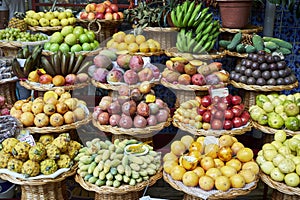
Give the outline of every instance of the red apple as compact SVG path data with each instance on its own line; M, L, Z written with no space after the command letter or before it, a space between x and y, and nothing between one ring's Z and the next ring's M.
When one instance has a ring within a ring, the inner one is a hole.
M107 6L107 7L111 5L112 4L111 1L107 0L102 3Z
M234 115L235 114L231 111L233 110L227 109L224 111L224 115L225 119L229 120L232 119L233 119Z
M243 111L240 109L236 107L234 107L231 109L234 114L235 117L239 117L242 113Z
M212 106L212 109L210 110L213 117L215 115L218 110L215 106Z
M231 108L237 108L243 111L244 111L245 107L244 104L238 104L240 105L235 105Z
M85 8L86 12L91 12L95 11L96 7L96 4L94 3L89 3L91 4L87 4Z
M233 127L233 122L230 120L224 120L223 128L226 130L231 130Z
M207 107L206 107L208 111L211 111L214 106L212 104L210 105Z
M227 105L227 106L231 106L232 102L231 99L232 95L228 95L228 96L222 98L221 102L228 104Z
M95 18L95 14L93 12L89 12L88 15L87 19L90 20L94 20Z
M223 128L223 124L221 120L217 119L214 119L211 124L211 128L215 130L219 130Z
M121 19L118 13L113 13L113 20L120 20Z
M204 113L205 111L206 113L207 108L206 108L202 105L199 107L197 107L197 113L202 116Z
M198 85L201 86L206 84L206 82L205 77L201 74L194 74L192 77L192 82L194 85Z
M212 104L217 104L221 101L221 97L217 96L214 96L212 99Z
M208 111L204 112L204 114L202 116L203 123L204 122L210 123L211 119L211 112L209 111Z
M111 4L110 7L112 10L112 11L117 13L118 12L118 8L117 4Z
M232 96L232 97L231 101L232 99L232 104L235 105L241 104L242 100L240 96L236 95Z
M112 13L107 13L104 15L104 19L107 20L112 20L113 18L113 17Z
M224 119L224 112L220 110L217 110L215 114L214 115L213 114L214 118L222 120Z
M240 117L235 117L232 119L233 127L236 128L242 126L242 121Z
M88 13L86 12L81 12L80 15L80 19L87 19L88 15Z
M219 102L217 105L217 108L223 111L227 109L227 104L223 102Z
M248 111L243 111L243 112L240 117L242 121L242 125L246 125L249 121L250 117L250 113L249 115Z
M51 84L52 82L52 77L50 75L46 74L42 75L39 77L39 83L44 84Z
M100 3L98 4L97 5L95 11L100 13L104 13L105 12L105 8L104 4Z
M104 19L104 13L98 12L97 12L95 16L97 20L98 19Z
M105 13L113 13L112 9L109 7L108 6L105 10Z
M208 94L207 96L204 96L201 100L201 105L205 106L203 107L209 107L207 106L211 105L211 98Z
M119 14L121 19L123 19L124 18L124 14L122 12L118 12L118 14Z

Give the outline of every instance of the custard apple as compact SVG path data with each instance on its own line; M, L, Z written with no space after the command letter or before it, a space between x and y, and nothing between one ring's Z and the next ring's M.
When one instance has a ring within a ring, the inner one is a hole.
M40 172L40 167L39 163L32 160L28 160L23 164L22 169L22 175L23 173L26 177L30 177L37 176Z
M60 155L60 157L57 161L57 164L59 168L70 168L73 164L73 162L69 156L65 154L61 154L63 155Z
M60 151L56 145L52 144L48 144L46 147L46 151L47 155L50 159L58 159L60 155Z
M23 162L22 161L15 158L13 158L9 160L7 164L7 169L8 169L15 172L20 173L21 173L22 169Z
M71 140L68 147L68 154L71 159L74 159L75 157L78 153L82 146L79 142Z
M51 143L52 143L52 142L54 139L53 135L47 134L43 134L45 135L41 135L39 139L39 142L43 144L45 146L46 146Z
M31 147L29 151L29 159L33 161L39 162L45 159L46 155L46 149L44 145L42 143L38 142L37 141L36 145Z
M3 151L2 149L0 152L0 168L6 168L7 166L8 161L12 158L12 155Z
M20 160L25 161L27 160L29 156L28 155L29 150L31 146L26 142L20 142L13 148L12 153L15 158Z
M18 142L20 141L15 138L9 138L5 139L2 143L2 144L4 152L8 153L12 153L12 149L14 148L17 143L20 143Z
M67 152L70 140L71 140L69 134L67 133L63 133L61 134L56 138L53 140L52 144L53 144L58 147L59 150L63 153Z
M57 171L58 168L56 163L55 160L51 159L46 159L40 163L40 170L42 174L47 175L52 174Z

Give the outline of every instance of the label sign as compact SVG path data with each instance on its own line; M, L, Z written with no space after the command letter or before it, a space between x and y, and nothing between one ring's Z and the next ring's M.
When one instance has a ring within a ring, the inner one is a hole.
M29 135L19 138L19 141L24 142L26 142L32 146L35 146L36 144L34 139L32 135Z
M212 88L211 91L211 97L214 98L215 96L224 97L228 96L229 95L229 91L227 87L223 87L225 88Z

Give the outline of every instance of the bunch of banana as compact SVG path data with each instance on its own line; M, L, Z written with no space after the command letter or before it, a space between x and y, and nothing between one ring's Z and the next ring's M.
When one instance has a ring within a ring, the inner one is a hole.
M65 76L69 74L75 74L83 72L87 70L89 66L93 65L92 61L84 62L83 62L87 56L80 54L77 57L74 52L70 53L63 53L59 50L58 52L51 55L49 60L44 56L41 57L41 63L42 67L47 73L48 74L52 76L59 75Z
M212 49L216 41L219 34L220 34L219 27L220 29L219 21L210 22L212 21L210 21L208 26L203 26L202 30L197 28L194 32L193 30L186 31L185 29L181 29L177 36L177 39L176 46L179 52L187 52L197 54L208 52Z
M37 68L39 68L41 59L42 51L43 47L41 46L37 46L33 49L32 54L29 50L28 47L25 47L19 50L17 54L17 57L13 59L12 66L12 70L15 75L19 78L26 78L30 72L36 69ZM21 67L19 61L16 59L19 58L26 59L23 67Z
M212 17L212 13L208 14L209 7L203 8L201 3L197 5L196 5L195 1L191 1L187 0L183 4L179 5L174 9L171 12L171 18L173 23L176 27L183 28L192 27L190 28L198 27L199 24L204 21L208 18Z

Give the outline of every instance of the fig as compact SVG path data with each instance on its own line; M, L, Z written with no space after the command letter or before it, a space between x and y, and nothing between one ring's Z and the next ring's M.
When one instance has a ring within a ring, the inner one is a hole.
M109 114L117 114L121 113L121 107L118 101L114 101L116 102L112 102L108 107L107 110Z
M128 54L122 54L118 56L117 59L117 64L122 68L126 70L129 69L129 62L132 56Z
M157 98L155 101L155 103L160 107L158 108L163 108L167 107L166 103L162 101L162 100Z
M106 83L106 78L108 74L108 70L107 70L103 68L99 68L95 70L92 76L94 80L98 81L102 83Z
M154 77L153 74L152 70L149 68L143 68L142 70L138 72L139 81L141 82L146 81L151 81L153 78Z
M108 78L106 78L108 82L121 82L123 79L123 75L122 71L117 69L115 69L111 70L109 73L108 71L107 77Z
M157 119L155 115L151 115L147 118L147 122L149 126L153 126L157 125Z
M111 126L115 126L119 125L119 122L121 118L121 116L117 114L115 114L111 115L111 117L109 119L109 123Z
M160 71L158 67L150 63L147 63L145 66L145 68L150 68L152 70L154 78L157 79L160 77Z
M84 73L80 73L78 74L77 74L76 78L76 82L81 83L87 82L88 78L88 74Z
M128 96L130 93L130 88L126 85L121 85L118 90L118 94L122 96Z
M144 117L148 117L150 113L150 109L148 105L149 104L147 104L144 102L140 102L137 107L137 114L142 116Z
M134 123L134 127L139 128L145 128L147 125L147 121L144 117L140 115L136 115L134 118L134 122L132 123Z
M111 66L112 65L112 61L111 60L108 56L102 55L99 55L95 56L93 60L95 65L100 68L107 68Z
M65 78L65 84L67 85L71 85L75 84L77 78L75 74L68 74Z
M138 88L139 90L142 94L146 94L150 92L151 90L151 86L150 82L146 81L145 81L141 83Z
M125 83L130 84L128 85L136 84L138 82L139 78L138 74L133 70L127 70L124 74L124 79Z
M157 121L158 123L165 122L166 122L169 116L169 112L165 109L160 109L156 115Z
M133 121L131 117L126 115L122 115L119 121L119 126L122 128L128 129L132 127L133 125Z
M133 100L137 102L138 102L142 100L143 96L141 92L138 88L135 88L131 91L130 95Z
M102 125L106 125L109 124L109 114L106 112L102 112L104 113L99 114L98 118L98 122Z
M126 102L122 105L122 113L128 116L132 116L136 113L137 107L135 101L131 100Z
M136 55L134 57L133 55L130 59L129 64L130 69L131 69L136 72L140 71L143 67L144 65L144 61L142 57L143 56Z

